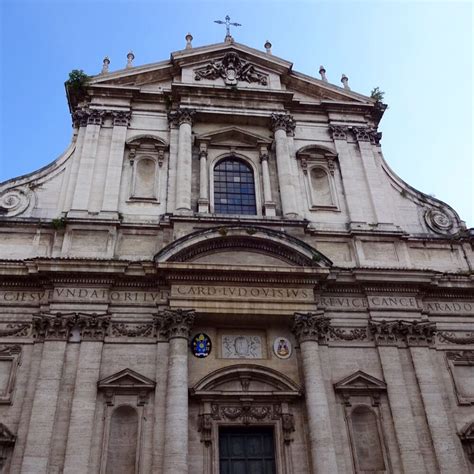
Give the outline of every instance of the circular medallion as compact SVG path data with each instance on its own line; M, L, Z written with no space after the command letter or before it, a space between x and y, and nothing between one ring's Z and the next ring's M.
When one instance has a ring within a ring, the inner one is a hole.
M203 358L207 357L210 353L212 349L212 344L210 339L208 335L204 333L197 333L191 341L191 349L194 356L199 358Z
M288 338L282 337L277 337L274 342L273 345L273 349L276 356L281 359L287 359L291 356L292 350L291 343Z
M28 192L23 189L19 188L4 190L0 195L0 208L4 210L8 216L15 216L20 214L25 211L28 207L30 203L30 196Z

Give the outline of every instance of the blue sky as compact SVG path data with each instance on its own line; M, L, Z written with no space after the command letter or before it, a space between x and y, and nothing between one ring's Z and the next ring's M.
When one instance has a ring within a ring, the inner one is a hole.
M268 38L273 44L273 53L294 63L294 70L318 77L319 65L324 64L330 82L340 85L341 73L345 73L353 90L367 94L376 85L386 92L385 99L389 106L380 126L384 156L394 171L409 184L450 204L470 226L474 226L473 163L473 7L471 2L351 1L225 1L89 0L74 1L62 0L0 0L1 32L0 98L1 102L0 131L0 181L35 170L54 160L68 145L72 132L63 84L72 69L82 69L89 74L99 73L104 55L111 57L111 71L124 67L128 50L134 50L136 65L167 59L171 51L183 49L186 32L192 32L195 46L223 41L225 30L212 22L228 14L243 26L233 32L236 41L261 49Z

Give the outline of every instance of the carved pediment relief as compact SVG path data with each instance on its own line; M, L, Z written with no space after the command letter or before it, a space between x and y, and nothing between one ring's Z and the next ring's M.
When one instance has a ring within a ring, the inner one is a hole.
M255 83L266 86L268 83L268 75L258 71L253 64L244 60L235 52L228 52L221 60L212 60L204 66L194 69L194 80L199 81L202 79L207 79L214 80L219 78L223 79L226 85L237 85L239 81L251 83Z

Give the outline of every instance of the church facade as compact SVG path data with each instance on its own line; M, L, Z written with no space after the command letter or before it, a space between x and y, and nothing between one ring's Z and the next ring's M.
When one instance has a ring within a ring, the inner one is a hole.
M172 53L169 60L137 67L129 53L127 68L110 73L107 58L101 73L66 89L75 132L70 147L58 159L40 170L0 184L0 472L28 474L133 473L193 474L474 473L474 260L472 233L448 205L409 186L393 173L383 158L378 125L387 106L374 99L351 91L344 75L342 88L328 83L322 67L320 80L294 71L291 63L273 55L268 41L263 52L238 43L228 36L223 43L194 48L189 34L185 49Z

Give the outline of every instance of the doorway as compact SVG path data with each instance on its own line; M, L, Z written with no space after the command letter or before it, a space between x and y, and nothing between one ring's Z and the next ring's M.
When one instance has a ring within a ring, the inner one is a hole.
M276 474L274 440L273 427L221 427L219 430L219 458L220 474Z

